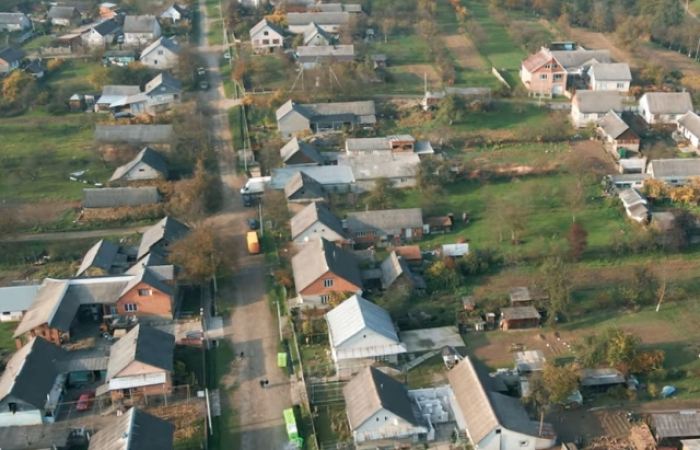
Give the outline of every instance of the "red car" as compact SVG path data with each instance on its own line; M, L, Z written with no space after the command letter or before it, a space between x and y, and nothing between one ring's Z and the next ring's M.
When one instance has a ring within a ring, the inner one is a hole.
M88 391L80 395L77 405L76 409L79 411L86 411L90 408L91 399L95 397L95 393L91 391Z

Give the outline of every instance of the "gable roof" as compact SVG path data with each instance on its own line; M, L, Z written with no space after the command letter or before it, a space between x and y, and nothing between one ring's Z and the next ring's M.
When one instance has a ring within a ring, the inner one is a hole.
M124 142L125 143L168 143L173 137L173 125L97 125L95 129L95 140L99 142L110 143Z
M650 161L649 166L649 172L653 174L654 178L663 177L695 177L700 176L700 159L690 158L677 158L673 159L659 159Z
M624 120L615 111L611 110L604 117L597 120L597 126L608 136L614 139L616 139L630 128Z
M596 81L631 81L632 77L628 63L602 63L592 65L589 71L589 75L595 78Z
M284 36L284 30L275 24L264 18L250 29L249 34L251 38L256 34L262 30L267 27L268 28L276 33L281 36Z
M10 359L5 370L0 377L0 401L9 396L28 404L42 410L47 400L47 396L51 390L59 373L56 363L65 356L65 351L59 347L39 337L34 337L23 347L16 352Z
M15 24L20 25L24 19L28 17L23 13L0 12L0 23L5 24Z
M354 254L340 248L325 239L321 238L308 243L305 248L292 258L293 273L297 292L300 292L317 280L323 275L330 272L360 288L362 287L362 279L359 264Z
M0 289L0 311L7 311L11 312L24 311L28 310L41 289L41 285L31 285L2 287Z
M28 65L24 68L25 72L33 73L34 74L38 74L42 73L46 70L41 61L42 60L31 60Z
M185 224L169 216L167 216L147 230L143 235L139 246L138 257L140 259L152 250L150 249L160 241L164 240L168 242L172 242L185 236L190 230Z
M161 46L167 49L176 54L179 54L180 50L179 45L175 43L171 40L164 36L163 35L144 49L141 53L140 57L142 58Z
M168 165L164 158L156 151L148 147L146 147L138 153L134 159L116 169L109 181L113 181L121 179L123 177L138 164L143 163L147 165L167 178L168 170Z
M565 69L576 69L583 66L592 65L596 63L609 63L612 61L609 50L590 50L579 48L575 50L565 51L549 51L552 57Z
M52 6L48 12L47 17L51 19L71 19L76 15L80 15L80 12L75 7L67 6Z
M338 25L343 25L349 22L350 16L349 12L311 12L301 13L291 12L287 14L287 22L288 26L301 26L309 24L313 22L319 25L325 25L329 26Z
M324 29L319 26L314 22L311 22L306 28L303 32L303 41L304 45L308 45L311 40L317 35L323 37L327 42L331 42L331 37Z
M406 260L401 257L393 250L386 259L380 264L382 275L382 289L388 289L401 275L405 274L412 279L414 278Z
M18 337L27 332L46 323L52 328L62 331L68 331L80 305L78 302L68 298L64 298L69 285L68 281L60 280L46 279L28 311L24 315L13 336Z
M346 232L344 231L341 219L336 216L322 203L312 202L293 217L290 222L292 239L294 239L308 229L314 223L319 222L332 231L342 236L346 236Z
M373 367L367 367L343 388L343 394L345 398L348 420L352 430L356 430L376 413L383 409L388 411L412 425L417 426L421 425L421 421L417 418L412 404L408 396L407 389L401 383Z
M689 131L693 135L700 138L700 117L694 111L689 111L680 117L676 120L677 124L683 127Z
M0 442L2 442L2 450L40 450L38 449L68 448L68 442L72 431L71 427L62 422L57 423L43 423L39 425L12 426L0 427Z
M309 144L294 137L280 149L280 155L284 164L295 155L300 152L305 156L320 165L324 165L324 159L316 149Z
M325 45L321 46L301 46L296 48L295 51L298 61L303 62L314 62L320 59L328 58L343 62L344 61L353 61L355 56L354 45Z
M379 210L347 213L345 223L345 227L352 232L357 231L378 231L389 235L391 230L411 228L422 228L423 224L422 212L422 208L408 208L405 209Z
M144 324L138 324L111 347L108 367L106 377L106 381L113 379L130 364L135 361L170 372L173 368L173 354L175 347L175 339L173 335Z
M318 198L325 198L326 194L322 185L312 177L301 171L299 171L291 175L291 176L284 185L284 192L286 197L289 198L299 191L303 189L303 194L308 193L309 197Z
M310 166L292 165L286 167L273 169L271 179L268 184L268 188L273 189L285 189L290 179L300 172L314 180L322 186L329 185L340 185L351 184L356 182L350 167L341 165L335 166Z
M653 114L684 114L689 111L693 111L693 103L689 92L650 92L643 95L639 102L646 98L648 106L649 112Z
M616 111L622 111L622 98L618 91L599 91L577 90L572 103L577 106L579 111L582 113L605 113L611 110Z
M171 286L165 282L164 278L161 276L161 272L154 267L146 266L132 272L135 276L131 278L121 292L119 297L122 297L139 284L143 283L165 294L170 295L174 294Z
M148 253L142 257L130 268L125 273L131 274L135 274L139 273L141 268L148 267L152 267L169 266L172 264L162 256L155 253Z
M95 244L84 256L76 276L80 276L88 270L89 268L94 267L108 271L113 265L119 249L119 245L103 239Z
M399 345L400 341L395 329L392 319L387 311L373 303L357 295L353 295L325 315L328 325L328 329L331 336L331 341L335 347L339 347L346 341L364 330L370 330L378 334Z
M88 450L173 450L173 443L175 427L172 423L132 407L128 411L94 434L90 440Z
M157 204L161 201L161 197L156 187L121 187L117 188L99 188L83 189L82 208L104 208L133 207Z
M310 121L317 120L321 120L326 116L353 115L360 118L361 123L376 123L376 113L374 101L337 102L329 103L307 104L302 105L290 100L277 109L276 114L277 122L292 111L296 112Z
M276 110L276 120L279 121L292 111L296 112L304 117L309 120L310 120L313 115L312 111L307 109L304 105L300 105L292 100L289 100L286 102Z
M163 71L147 83L144 88L144 94L151 94L153 90L154 90L161 86L161 85L166 86L173 90L182 91L182 82Z
M0 50L0 60L4 60L5 62L10 63L20 60L26 55L23 51L11 48L12 47L6 47Z
M124 19L123 32L126 33L152 33L155 27L157 20L154 15L126 15Z
M78 303L80 305L105 304L113 304L117 302L121 295L125 287L133 277L121 275L123 276L113 276L89 278L84 278L68 280L69 286L65 295L64 301L70 301Z
M531 72L538 69L544 65L548 62L552 60L552 57L546 49L541 49L538 52L525 59L522 64L525 69L529 72Z

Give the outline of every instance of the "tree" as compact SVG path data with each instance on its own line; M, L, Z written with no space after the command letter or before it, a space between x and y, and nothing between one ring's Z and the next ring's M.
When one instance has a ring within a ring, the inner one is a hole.
M206 214L211 213L219 209L223 200L221 183L220 179L205 168L203 160L199 159L196 163L195 170L193 177L183 180L177 183L169 197L168 208L172 214L181 218L189 223L195 223L203 219Z
M259 162L264 173L269 174L271 173L272 169L282 166L282 160L280 154L280 149L284 145L281 139L270 139L262 142L260 148L257 153L257 161Z
M451 124L456 120L460 120L464 115L466 111L466 105L463 97L453 94L449 94L441 99L438 105L438 110L436 117L442 121Z
M641 344L641 339L632 334L624 332L621 328L614 326L607 328L598 334L585 338L582 348L582 358L586 366L595 366L603 364L613 367L622 365L627 366L636 358L638 346Z
M650 179L645 181L642 189L642 193L650 198L655 199L666 197L668 194L668 187L666 183L662 180Z
M35 83L35 79L23 71L21 70L12 71L9 76L2 80L2 96L9 102L16 102L25 90Z
M567 238L569 245L569 256L574 261L578 261L583 253L587 244L587 232L579 222L575 222L570 226Z
M403 195L402 191L394 186L393 182L387 178L382 178L377 179L365 202L367 207L372 210L382 210L395 208Z
M455 268L451 267L443 261L437 260L430 265L426 271L426 274L428 278L428 282L432 290L447 290L454 289L459 283L459 276L456 271Z
M432 187L441 187L453 182L455 178L455 174L451 169L451 163L431 156L422 159L415 171L416 182L419 189L422 193Z
M327 304L330 310L338 306L343 302L353 296L355 294L352 292L344 292L336 291L329 294L329 299Z
M571 299L571 290L572 284L570 267L560 257L549 257L544 262L540 270L540 274L537 278L536 284L548 294L548 298L546 301L546 307L548 314L548 319L549 323L556 323L556 318L559 313L566 313Z
M283 228L286 222L290 219L290 215L287 204L287 201L283 191L267 189L262 196L263 214L264 218L270 221L272 228L279 231Z
M196 283L203 283L209 280L214 276L224 274L226 269L231 266L229 246L219 239L212 229L205 227L193 228L185 237L174 242L170 247L169 261L182 268L183 277Z

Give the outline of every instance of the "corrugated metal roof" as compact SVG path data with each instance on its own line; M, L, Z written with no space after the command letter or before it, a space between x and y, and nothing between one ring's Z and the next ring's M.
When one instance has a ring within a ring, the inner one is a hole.
M382 273L382 289L389 289L393 284L401 275L405 274L410 277L412 276L408 263L402 258L397 255L397 253L392 251L386 259L380 265Z
M112 422L93 435L90 441L88 450L173 450L173 443L175 427L172 423L151 415L132 407L124 414L118 417Z
M114 378L131 363L135 361L169 372L173 370L173 354L175 346L175 336L144 324L139 324L121 338L111 347L106 379L108 382Z
M338 247L333 243L321 238L308 243L305 248L292 258L292 266L296 289L299 293L326 273L330 272L359 288L362 288L362 279L357 258L351 253Z
M690 93L686 92L650 92L645 94L640 100L640 104L642 104L645 98L650 114L684 114L689 111L694 110Z
M0 312L10 312L27 311L37 296L41 288L41 285L30 285L26 286L18 286L4 287L0 288Z
M361 231L377 231L386 235L391 234L394 230L412 228L410 229L422 228L423 224L422 212L422 208L408 208L404 209L380 210L348 213L345 222L345 226L350 232Z
M399 344L400 342L392 320L388 312L375 304L357 295L353 295L325 315L328 325L328 329L334 346L339 347L354 336L366 330L371 331L384 337L393 343Z

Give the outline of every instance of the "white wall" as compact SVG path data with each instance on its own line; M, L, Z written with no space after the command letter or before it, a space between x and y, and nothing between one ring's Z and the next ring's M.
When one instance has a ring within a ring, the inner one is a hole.
M146 66L158 69L168 69L174 67L177 61L178 55L163 46L158 46L146 55L143 56L140 60L141 63Z
M123 179L128 181L137 180L151 180L157 178L160 174L151 167L143 162L139 162L136 166L133 167L130 171L126 173Z
M38 410L30 410L26 411L18 411L14 414L8 411L0 413L0 427L15 426L20 426L37 425L42 424L43 414Z
M5 312L0 312L0 322L6 322L21 321L22 315L23 317L23 312L21 311L7 311Z
M594 90L600 91L601 90L625 92L628 92L630 87L630 81L596 81L594 75L591 75L589 86ZM618 83L620 83L622 87L618 87Z
M670 124L676 122L674 121L684 114L670 114L656 115L655 117L649 112L649 108L646 95L640 99L639 106L640 113L649 124Z
M680 125L678 127L681 132L682 132L684 137L691 141L691 145L698 149L700 143L700 139L696 136L692 134L689 130L684 127Z
M364 442L370 440L377 440L396 437L407 437L427 432L427 428L421 427L417 428L387 410L383 409L376 413L355 430L353 430L353 434L357 443Z
M584 114L579 111L577 104L572 104L572 108L571 115L573 125L578 128L583 128L587 127L590 122L594 122L598 119L603 117L607 113L590 113Z
M322 237L330 241L338 241L344 239L341 235L330 229L323 224L317 221L311 226L306 230L294 239L294 242L300 244L313 240L319 237Z
M253 48L274 48L283 46L283 37L273 30L268 26L267 26L262 29L258 31L255 35L251 36L251 41ZM268 44L263 43L264 39L268 41ZM274 40L278 40L278 43L274 43L273 44ZM264 35L266 31L268 34Z

